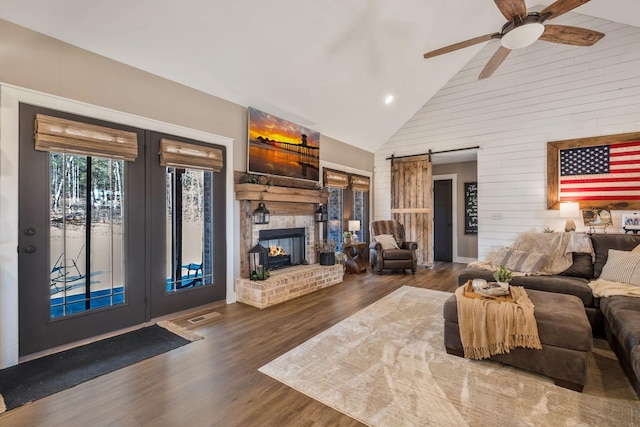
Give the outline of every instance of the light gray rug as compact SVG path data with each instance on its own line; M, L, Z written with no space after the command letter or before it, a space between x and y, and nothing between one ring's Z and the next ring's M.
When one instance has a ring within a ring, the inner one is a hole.
M588 381L583 394L555 386L551 379L491 361L473 361L446 354L444 347L442 307L450 293L405 286L262 367L260 371L315 399L364 423L372 426L557 425L640 425L640 402L614 355L603 340L599 340L590 358Z

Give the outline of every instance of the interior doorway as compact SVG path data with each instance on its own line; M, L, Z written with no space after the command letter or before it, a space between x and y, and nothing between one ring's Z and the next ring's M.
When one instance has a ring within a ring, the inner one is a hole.
M440 179L434 181L434 260L438 261L453 262L453 257L453 197L452 193L453 183L453 179Z

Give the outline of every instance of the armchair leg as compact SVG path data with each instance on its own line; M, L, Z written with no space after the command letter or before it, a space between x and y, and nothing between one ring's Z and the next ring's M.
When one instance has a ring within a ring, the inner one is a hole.
M377 274L380 275L382 274L382 269L377 269Z
M411 271L412 271L412 275L415 275L415 272L416 270L412 268Z

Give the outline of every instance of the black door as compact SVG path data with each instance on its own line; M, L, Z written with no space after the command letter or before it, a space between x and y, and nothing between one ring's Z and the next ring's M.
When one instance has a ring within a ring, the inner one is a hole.
M34 123L36 113L135 132L139 142L145 140L142 130L27 105L20 105L19 223L19 354L23 355L141 323L145 321L145 174L144 155L134 162L34 150Z
M33 106L20 105L19 220L19 354L24 355L146 322L155 317L223 299L226 295L225 167L218 173L160 166L159 147L161 138L206 145L199 142ZM135 161L128 161L54 152L36 151L34 141L35 117L37 113L137 133L139 155Z
M452 262L453 235L452 224L452 180L438 180L434 181L434 260L439 261Z
M152 195L147 202L150 215L149 247L151 294L151 318L226 298L226 255L225 169L219 172L161 166L158 159L161 138L196 145L208 145L201 142L155 132L148 132L149 149L148 164L149 172L148 193ZM224 147L216 147L224 151Z

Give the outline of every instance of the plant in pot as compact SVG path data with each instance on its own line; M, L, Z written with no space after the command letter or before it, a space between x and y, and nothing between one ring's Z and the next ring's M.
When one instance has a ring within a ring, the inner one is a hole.
M508 269L499 265L494 272L493 276L497 283L503 288L507 289L512 278L512 272Z
M336 243L331 240L321 240L315 242L314 246L316 251L320 253L319 260L320 265L335 265L335 257Z
M351 242L352 233L349 231L344 231L343 234L343 242L346 244L350 244Z

